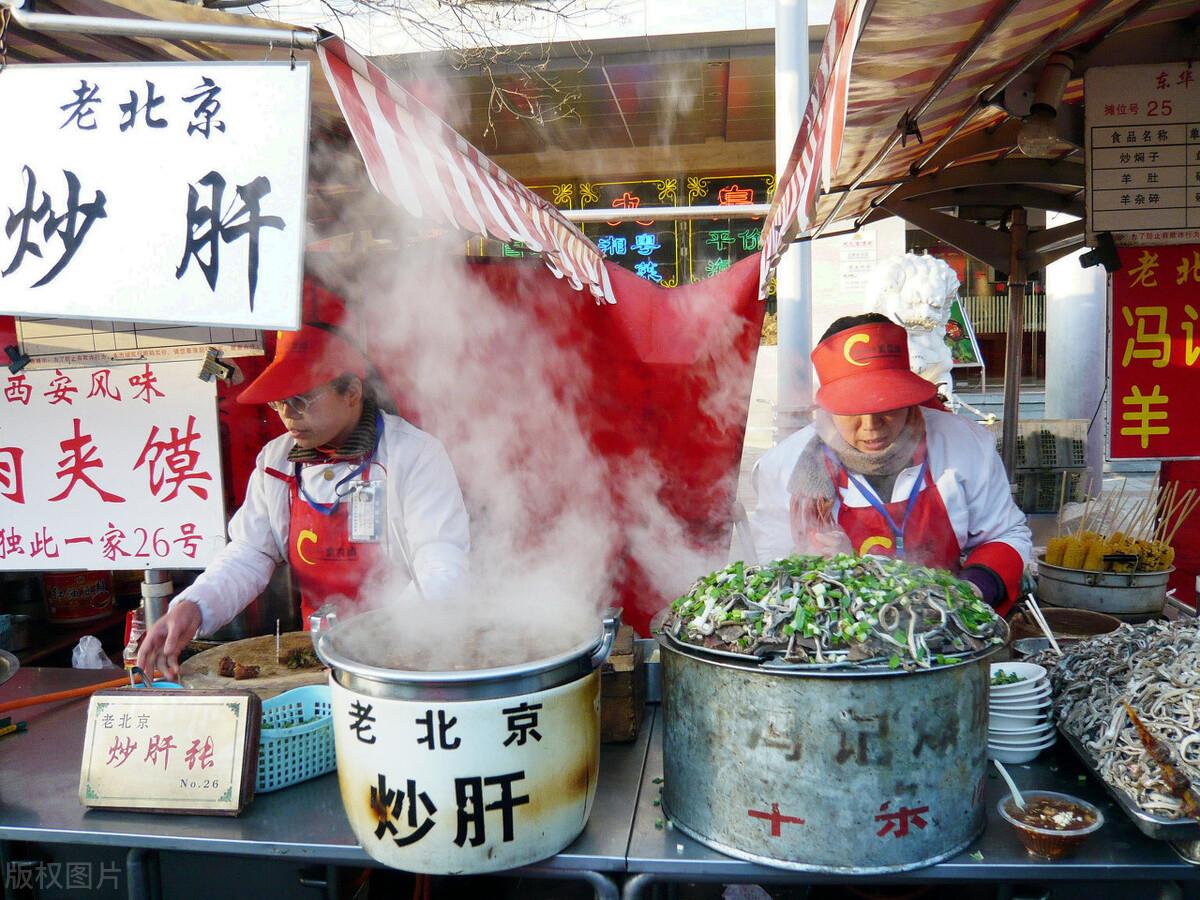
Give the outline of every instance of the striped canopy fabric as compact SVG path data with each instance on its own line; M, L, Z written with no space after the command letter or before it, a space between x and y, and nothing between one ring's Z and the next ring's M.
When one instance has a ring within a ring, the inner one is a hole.
M833 224L861 226L896 184L949 167L1013 154L1016 128L1008 141L986 139L1008 116L996 106L983 107L979 100L1019 69L1036 77L1049 54L1057 50L1072 51L1077 68L1064 96L1068 104L1082 100L1082 71L1108 43L1126 65L1140 60L1129 48L1140 48L1148 63L1156 50L1155 28L1174 22L1182 25L1200 13L1199 0L873 0L838 0L790 164L763 229L762 288L790 239L827 230ZM955 139L934 156L930 151L952 131ZM920 107L920 114L905 127L905 118ZM844 69L848 78L844 87L838 80ZM1076 152L1065 146L1063 160Z
M414 216L505 241L519 241L542 257L556 277L564 277L577 291L586 287L598 303L616 303L602 255L596 246L552 205L525 188L377 67L335 36L327 35L318 43L318 57L366 165L372 184L384 197Z
M771 209L765 221L760 243L761 248L759 297L765 299L770 278L792 235L809 227L822 175L828 188L829 177L840 157L852 60L866 0L858 0L853 4L842 0L833 11L818 67L812 76L809 99L787 167L781 178Z

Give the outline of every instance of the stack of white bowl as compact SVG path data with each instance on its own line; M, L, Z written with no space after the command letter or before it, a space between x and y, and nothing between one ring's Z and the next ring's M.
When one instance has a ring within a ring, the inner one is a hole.
M1051 699L1051 688L1046 670L1039 665L1025 662L992 663L990 670L993 681L1000 672L1018 676L1021 680L1008 684L989 684L989 699L988 757L1004 763L1026 763L1056 742L1056 732L1050 719Z

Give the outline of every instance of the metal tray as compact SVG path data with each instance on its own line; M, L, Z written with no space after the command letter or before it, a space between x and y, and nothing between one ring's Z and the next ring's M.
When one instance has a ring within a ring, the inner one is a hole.
M1127 815L1141 832L1151 839L1175 842L1194 842L1200 840L1200 823L1186 819L1171 819L1150 814L1140 809L1131 797L1121 790L1116 788L1105 781L1096 769L1090 755L1077 739L1063 728L1060 723L1057 730L1071 748L1088 772L1103 786L1114 801Z

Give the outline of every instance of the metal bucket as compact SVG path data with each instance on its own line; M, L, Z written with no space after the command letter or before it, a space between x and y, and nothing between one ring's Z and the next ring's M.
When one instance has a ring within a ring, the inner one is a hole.
M1173 568L1158 572L1142 573L1119 573L1072 569L1049 564L1039 558L1037 568L1039 598L1049 604L1061 607L1090 610L1118 616L1153 615L1161 612L1165 604L1168 581Z
M350 657L345 650L355 636L379 631L387 612L378 610L338 622L320 635L316 652L331 669L332 712L338 776L344 808L356 838L372 858L389 867L430 874L466 874L503 870L530 864L560 852L581 833L590 812L598 778L600 669L612 646L619 620L610 618L596 636L557 656L503 668L440 672L413 671L375 667Z
M913 672L845 668L820 670L765 666L716 657L660 634L664 675L664 808L674 825L708 846L735 857L790 870L845 874L894 873L933 864L962 850L983 830L985 819L988 665L992 650L961 663Z

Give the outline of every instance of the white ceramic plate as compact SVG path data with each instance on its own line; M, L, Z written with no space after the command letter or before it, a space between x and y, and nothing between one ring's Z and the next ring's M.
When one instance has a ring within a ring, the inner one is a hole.
M1035 709L1050 703L1050 691L1048 687L1044 692L1011 700L993 698L989 698L989 707L993 709L1012 710L1023 708Z
M1048 740L1054 741L1055 731L1051 727L1040 734L1034 734L1026 736L1009 736L1011 733L1003 737L999 737L989 732L988 745L1008 749L1036 746L1044 743Z
M1044 711L1026 715L1011 715L993 712L989 715L989 731L1003 732L1024 730L1042 725L1047 723L1047 715Z
M1030 761L1054 744L1054 739L1050 739L1043 745L1038 747L1014 749L996 747L989 743L987 750L987 757L1008 764L1017 764Z
M1000 672L1021 677L1022 681L1007 685L990 685L993 691L1005 691L1020 688L1030 682L1036 682L1047 678L1047 670L1039 665L1033 663L1017 661L1009 661L990 664L990 675L992 679Z
M1000 731L989 729L988 734L989 743L1003 746L1008 744L1021 745L1042 742L1054 732L1054 726L1048 722L1041 725L1019 731Z
M1042 679L1011 686L1011 690L994 686L989 687L989 696L995 699L1011 700L1039 693L1050 688L1049 679Z

